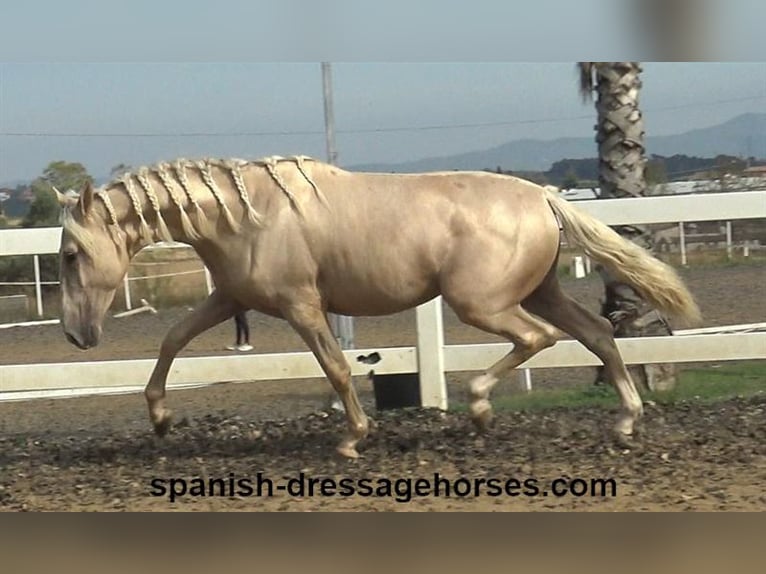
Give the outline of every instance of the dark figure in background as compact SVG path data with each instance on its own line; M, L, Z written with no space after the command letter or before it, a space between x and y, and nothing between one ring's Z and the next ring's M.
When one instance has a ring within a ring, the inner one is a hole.
M606 281L606 298L602 302L601 315L610 320L616 337L666 336L673 335L673 331L664 317L640 298L632 287L622 283ZM663 386L662 381L675 380L673 375L677 367L673 364L638 364L628 366L628 370L639 389L654 391L670 390ZM604 367L599 365L594 385L604 384ZM598 271L604 278L603 269L599 267ZM607 303L614 300L616 305Z
M236 344L234 345L227 346L227 350L234 350L244 352L252 350L253 348L250 344L250 334L249 327L246 315L246 311L243 311L235 314L234 318L236 326Z

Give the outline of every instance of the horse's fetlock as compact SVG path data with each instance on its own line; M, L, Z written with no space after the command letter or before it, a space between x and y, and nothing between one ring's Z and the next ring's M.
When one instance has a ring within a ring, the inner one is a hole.
M474 399L487 399L490 391L496 382L497 380L494 376L486 372L485 374L477 377L472 380L470 384L470 390L471 394Z
M161 390L152 389L148 388L144 390L144 394L145 398L150 405L153 405L165 398L165 393Z

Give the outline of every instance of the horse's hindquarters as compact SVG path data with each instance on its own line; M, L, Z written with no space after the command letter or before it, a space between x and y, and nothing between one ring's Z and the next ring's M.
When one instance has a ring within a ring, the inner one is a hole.
M540 285L555 263L559 247L559 231L554 217L546 202L531 194L512 206L505 204L496 205L492 217L477 224L476 228L462 233L441 271L440 289L451 306L460 314L462 310L470 312L479 306L490 312L500 312L520 303Z

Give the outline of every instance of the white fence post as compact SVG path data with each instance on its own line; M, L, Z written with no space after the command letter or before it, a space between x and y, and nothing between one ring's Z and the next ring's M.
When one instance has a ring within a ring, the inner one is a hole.
M444 345L442 307L442 297L438 297L417 307L416 313L417 327L417 354L421 399L421 406L426 407L436 407L443 410L447 409L448 403L444 365Z
M212 278L208 269L205 265L204 270L206 283L207 293L209 295L212 293L213 289L213 285Z
M354 329L353 318L348 316L333 314L335 313L328 313L328 319L332 330L342 349L346 350L355 348L354 337Z
M732 228L731 221L726 221L726 243L727 259L731 260L732 256Z
M126 273L123 282L125 305L127 310L132 310L132 305L128 273Z
M583 257L579 256L575 256L573 259L573 266L574 274L575 278L582 278L586 275L584 266Z
M687 259L685 239L684 226L684 222L678 222L679 230L679 236L681 255L681 263L683 266L687 265Z
M43 308L41 290L41 283L40 272L39 257L36 253L33 257L34 265L35 288L37 311L38 316L41 317L43 316Z
M522 385L523 389L527 392L532 392L531 369L525 368L520 373L520 378Z

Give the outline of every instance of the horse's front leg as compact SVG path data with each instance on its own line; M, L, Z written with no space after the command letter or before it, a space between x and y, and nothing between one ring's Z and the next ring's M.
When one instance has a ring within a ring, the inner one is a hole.
M342 402L344 407L347 419L348 431L336 449L340 454L349 458L357 458L359 455L356 448L357 443L367 436L369 427L368 418L364 412L352 383L351 370L339 345L330 328L326 315L318 301L314 303L292 303L282 310L284 317L301 336L314 354Z
M173 326L166 335L160 347L160 354L149 381L145 389L145 393L151 421L157 434L162 437L169 430L172 420L172 412L165 407L166 381L172 363L177 354L193 339L201 333L227 319L231 318L238 308L237 303L223 296L216 290L200 305L182 320Z

